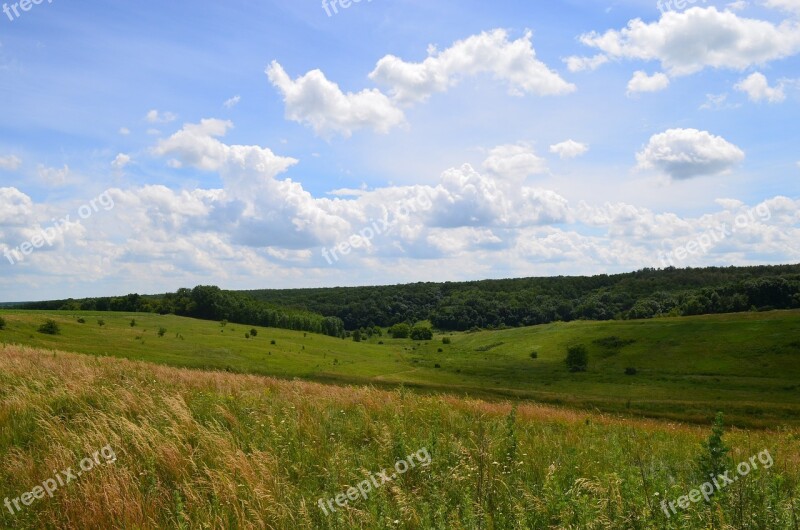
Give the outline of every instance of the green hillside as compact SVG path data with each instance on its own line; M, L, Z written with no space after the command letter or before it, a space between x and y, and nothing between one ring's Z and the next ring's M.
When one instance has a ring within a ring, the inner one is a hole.
M149 361L177 366L310 379L331 382L413 386L425 390L446 391L487 397L496 396L528 398L539 401L690 421L708 421L718 409L725 411L733 424L757 426L800 422L800 310L627 321L558 323L524 328L439 335L427 343L392 339L384 335L360 343L316 334L257 327L257 337L244 337L253 327L149 314L20 311L3 310L6 326L0 333L0 342ZM589 352L589 367L585 373L570 373L564 362L568 345L584 344ZM60 323L61 335L50 336L36 330L48 317ZM162 338L158 336L159 327L167 330Z

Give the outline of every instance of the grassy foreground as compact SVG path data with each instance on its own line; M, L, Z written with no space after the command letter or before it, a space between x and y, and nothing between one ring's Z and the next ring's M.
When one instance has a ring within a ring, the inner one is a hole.
M800 430L732 431L725 436L737 464L767 449L775 460L772 468L756 470L707 503L696 503L668 519L659 506L660 499L676 500L704 482L695 465L708 429L648 420L626 420L539 405L494 403L445 396L427 397L400 390L332 386L227 373L194 371L123 360L4 346L0 352L0 498L18 496L105 446L113 448L117 462L101 465L16 514L0 511L1 528L117 528L140 529L173 528L336 528L472 529L476 528L675 529L738 528L771 530L798 528L800 464ZM318 498L329 499L423 447L430 452L430 467L417 467L327 517L317 505Z
M162 363L167 365L343 383L410 386L478 397L516 397L548 403L708 424L718 410L724 411L730 423L750 427L800 425L800 310L631 321L557 323L527 328L440 335L428 343L392 339L385 336L361 343L302 332L260 328L256 337L245 339L252 326L229 324L149 314L13 311L0 311L7 324L0 332L0 342ZM589 349L589 370L584 373L570 373L564 363L567 346L581 343ZM63 332L55 337L36 332L46 318L56 319ZM162 338L156 332L162 327L168 330ZM626 368L636 369L636 375L626 375Z

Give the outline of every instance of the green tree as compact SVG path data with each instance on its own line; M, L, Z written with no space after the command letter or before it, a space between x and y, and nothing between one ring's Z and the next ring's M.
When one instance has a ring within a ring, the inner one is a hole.
M718 412L712 426L712 431L707 440L701 443L703 451L699 458L698 467L702 477L716 477L723 474L732 467L732 462L729 456L730 448L723 442L724 430L724 416L722 412Z
M411 331L410 337L414 340L424 341L433 339L433 333L430 327L422 325L416 325Z
M587 370L588 366L588 351L585 345L573 345L568 348L567 356L565 360L570 372L582 372Z
M37 329L39 333L54 335L60 335L60 328L58 324L53 319L49 319Z
M389 332L392 337L396 339L409 338L411 331L411 327L406 323L399 323L394 325L390 328Z
M353 341L356 342L361 342L362 339L362 335L360 330L355 330L353 333Z

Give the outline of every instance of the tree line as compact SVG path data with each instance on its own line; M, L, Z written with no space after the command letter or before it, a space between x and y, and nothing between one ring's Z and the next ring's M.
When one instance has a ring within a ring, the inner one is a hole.
M439 330L462 331L471 329L528 326L558 321L643 319L664 316L681 316L777 309L800 308L800 265L776 266L645 269L625 274L567 277L528 278L467 282L423 283L390 286L246 291L248 295L268 303L340 318L348 330L377 326L390 327L401 322L412 323L428 320Z
M53 310L137 312L172 314L200 319L220 321L225 320L235 323L318 333L336 337L345 337L344 323L337 316L326 316L306 310L280 307L256 299L242 292L226 291L214 286L198 286L192 289L183 288L174 293L146 296L135 294L117 297L90 298L79 300L74 299L27 303L17 306L23 309Z

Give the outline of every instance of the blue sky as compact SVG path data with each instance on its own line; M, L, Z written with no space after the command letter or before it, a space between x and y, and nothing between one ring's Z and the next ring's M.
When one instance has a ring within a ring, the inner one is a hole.
M201 283L233 288L328 286L537 275L610 273L648 267L798 262L800 47L800 0L711 1L659 7L654 1L481 2L376 0L324 8L319 1L138 2L43 2L24 11L17 2L5 2L0 24L0 301L164 291ZM737 229L707 245L707 237L727 225Z

